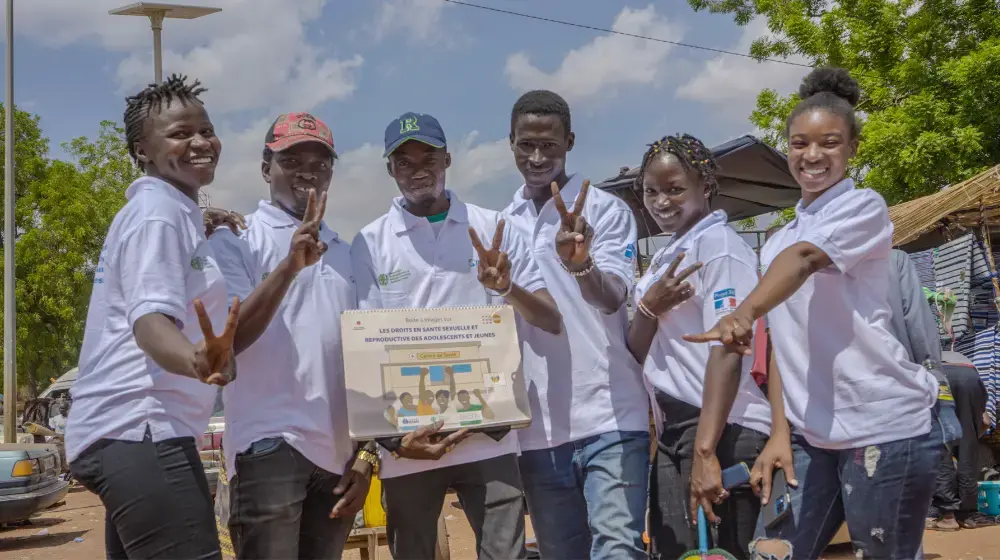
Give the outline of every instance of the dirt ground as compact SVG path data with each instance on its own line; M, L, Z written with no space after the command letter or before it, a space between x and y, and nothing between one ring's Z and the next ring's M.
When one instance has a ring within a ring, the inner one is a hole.
M60 507L48 510L33 518L30 525L0 530L0 560L27 560L104 559L104 510L96 496L82 489L74 488ZM1000 559L1000 526L980 529L946 533L928 532L925 537L925 551L927 559L956 560ZM474 537L462 511L450 505L450 498L445 511L449 535L451 558L455 560L472 560L476 558ZM830 550L826 558L833 560L854 558L849 546ZM360 560L359 551L349 551L343 555L345 559ZM383 560L390 558L387 548L383 546L378 557Z

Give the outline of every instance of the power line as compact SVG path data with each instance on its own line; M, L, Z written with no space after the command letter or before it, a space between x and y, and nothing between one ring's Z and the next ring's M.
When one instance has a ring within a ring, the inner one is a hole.
M793 62L781 59L765 58L758 58L748 54L691 44L635 34L604 28L559 20L471 3L459 0L442 0L448 3L473 8L547 22L595 31L613 34L684 47L751 59L760 62L770 62L808 68L812 68L811 65Z

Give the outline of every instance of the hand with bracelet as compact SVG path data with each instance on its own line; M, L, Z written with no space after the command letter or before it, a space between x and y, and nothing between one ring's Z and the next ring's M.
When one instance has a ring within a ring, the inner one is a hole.
M371 476L378 473L379 460L374 443L370 442L359 450L348 464L338 484L333 491L334 495L341 496L329 514L330 519L339 517L352 518L363 508L370 486Z
M694 295L694 289L685 279L702 267L702 263L698 262L686 268L678 274L677 269L686 255L682 253L677 255L663 275L651 284L637 304L637 312L646 318L654 321Z
M590 248L594 235L594 231L582 214L590 184L589 180L584 180L579 193L576 198L572 212L568 211L565 203L562 198L558 184L553 182L551 186L554 204L560 216L561 223L555 239L556 252L564 269L574 276L582 276L591 272L594 268L594 261L590 254Z

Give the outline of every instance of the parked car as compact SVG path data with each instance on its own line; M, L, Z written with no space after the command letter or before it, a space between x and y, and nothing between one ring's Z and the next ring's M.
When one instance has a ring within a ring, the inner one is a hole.
M0 523L8 523L27 519L36 512L43 510L63 500L67 494L69 484L60 477L62 466L58 450L55 444L1 444L0 449Z

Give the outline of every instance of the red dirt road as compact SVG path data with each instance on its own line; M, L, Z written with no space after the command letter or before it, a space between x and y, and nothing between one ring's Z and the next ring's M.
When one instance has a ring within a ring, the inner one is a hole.
M29 526L0 530L0 560L61 560L65 559L96 560L104 558L104 510L96 496L82 489L74 489L68 496L65 504L37 515ZM1000 526L974 530L966 530L953 533L928 532L925 536L925 551L927 559L955 560L1000 559ZM445 506L450 540L451 556L453 560L472 560L476 558L474 537L462 511L452 507L450 503ZM830 550L827 559L854 559L849 546ZM354 560L361 558L357 551L348 551L343 558ZM388 559L389 555L386 547L381 547L380 559ZM83 539L79 543L73 539Z

